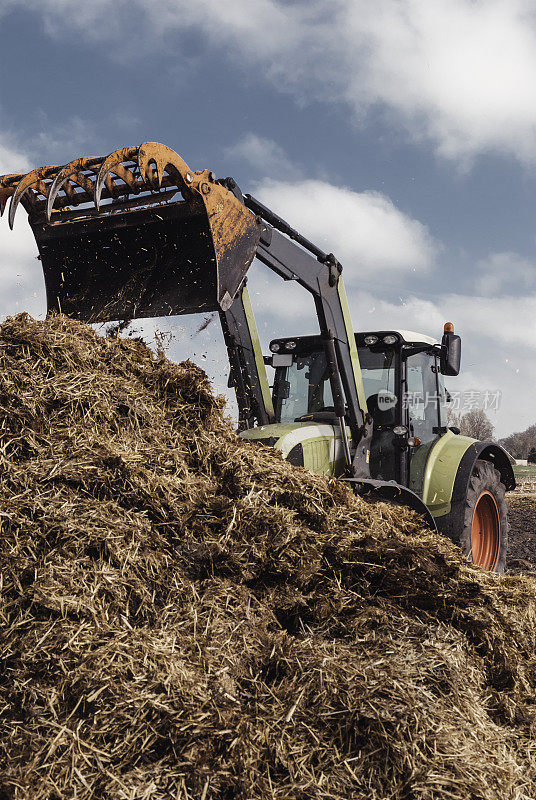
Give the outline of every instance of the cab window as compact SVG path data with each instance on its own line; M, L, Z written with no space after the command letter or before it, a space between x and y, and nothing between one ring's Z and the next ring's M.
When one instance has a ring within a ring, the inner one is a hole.
M396 394L395 390L396 386L395 382L396 378L395 366L396 360L395 352L392 350L374 350L367 348L359 348L359 356L366 398L368 403L382 393Z
M406 393L409 416L410 431L412 436L419 437L423 445L437 437L439 424L438 405L438 389L435 357L424 352L412 355L407 358L406 376L407 380Z
M301 416L315 412L326 411L333 411L333 402L328 370L324 351L302 356L296 355L291 366L286 369L278 380L275 401L277 419L282 423L293 422Z

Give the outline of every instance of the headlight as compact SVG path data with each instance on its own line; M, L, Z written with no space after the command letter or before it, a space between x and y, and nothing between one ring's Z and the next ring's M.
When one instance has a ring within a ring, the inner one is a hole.
M364 341L367 346L371 346L375 345L378 341L378 336L374 335L369 335L364 338Z
M277 352L280 350L280 346L278 342L274 342L270 344L270 350L273 352Z
M400 426L395 426L393 429L393 433L397 436L402 437L407 435L408 431L408 430L405 426L399 425Z
M285 346L286 348L287 349L292 350L296 348L296 342L294 341L288 341Z
M398 341L398 337L394 335L390 334L383 337L383 342L388 345L390 345L394 344Z

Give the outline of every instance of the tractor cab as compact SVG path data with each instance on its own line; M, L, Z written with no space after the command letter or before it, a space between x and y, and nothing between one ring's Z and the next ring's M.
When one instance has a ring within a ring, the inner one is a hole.
M442 345L433 338L409 331L393 330L389 331L360 332L355 334L368 411L373 425L369 456L371 478L408 485L413 455L420 450L429 450L432 444L447 431L446 408L448 398L442 373L445 369ZM273 401L276 422L281 424L304 423L337 424L325 352L320 336L274 339L269 346L273 356L268 360L274 368Z

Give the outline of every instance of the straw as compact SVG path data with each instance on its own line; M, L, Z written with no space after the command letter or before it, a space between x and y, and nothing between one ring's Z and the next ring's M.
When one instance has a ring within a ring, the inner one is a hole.
M429 532L409 509L363 502L341 483L287 464L273 449L238 440L203 372L191 363L173 364L138 341L105 338L61 315L40 323L20 314L0 327L0 800L169 800L175 798L418 800L521 800L536 797L535 708L536 583L527 577L496 577L464 561L452 543Z

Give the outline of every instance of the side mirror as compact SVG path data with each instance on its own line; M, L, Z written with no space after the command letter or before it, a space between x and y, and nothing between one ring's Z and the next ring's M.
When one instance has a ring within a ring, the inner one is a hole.
M446 330L443 335L441 344L440 367L441 374L448 376L456 376L460 373L461 359L461 337L455 334L450 330Z

